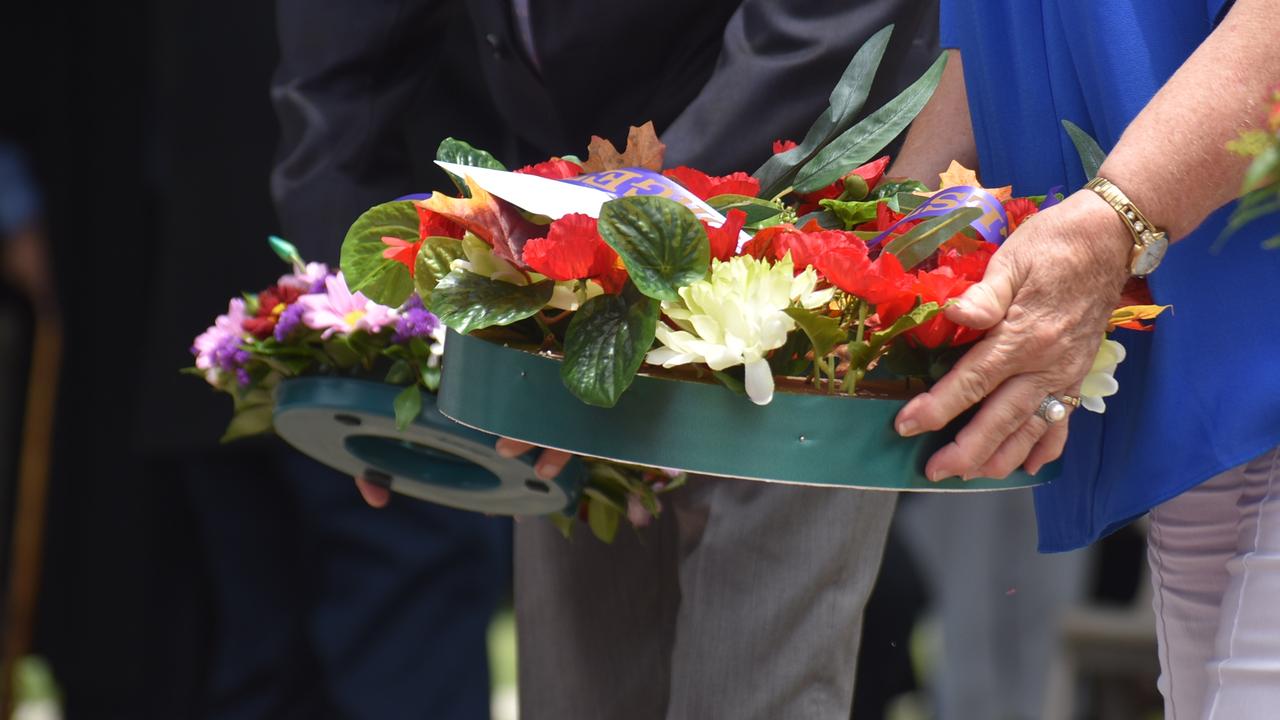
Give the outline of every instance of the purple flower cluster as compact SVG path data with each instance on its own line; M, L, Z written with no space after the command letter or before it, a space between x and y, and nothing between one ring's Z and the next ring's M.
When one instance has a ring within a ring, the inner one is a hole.
M241 342L238 337L227 335L212 349L211 358L215 367L223 372L234 373L240 386L246 386L250 383L251 379L245 366L251 358L250 353L241 347Z
M426 309L421 299L417 294L413 294L402 308L400 314L392 340L395 343L405 343L416 337L423 338L429 338L440 326L439 318Z
M303 317L306 311L306 307L301 303L296 302L289 306L281 313L274 330L274 337L279 342L285 342L290 334L303 322Z

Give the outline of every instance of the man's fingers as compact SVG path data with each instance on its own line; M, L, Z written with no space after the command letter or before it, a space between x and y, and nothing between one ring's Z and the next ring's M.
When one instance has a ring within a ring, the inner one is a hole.
M355 483L360 494L366 503L375 508L381 508L385 506L389 503L391 495L390 490L384 487L370 483L361 477L355 477Z
M992 258L982 281L973 285L945 311L948 319L965 326L978 329L989 329L1004 319L1022 282L1013 262L1004 260L998 252Z
M1045 395L1041 379L1033 375L1019 375L1005 382L985 400L978 414L957 433L956 440L941 449L926 463L926 475L932 479L959 476L968 478L981 475L979 471L1008 439L1027 425L1030 418L1044 426L1040 418L1033 418L1033 412ZM1019 465L1038 436L1028 438L1022 455L1013 466Z
M544 450L535 465L535 472L538 477L544 480L551 480L557 477L571 458L571 454L560 450Z
M499 438L495 444L496 452L501 456L507 458L519 457L535 447L531 444L507 438Z

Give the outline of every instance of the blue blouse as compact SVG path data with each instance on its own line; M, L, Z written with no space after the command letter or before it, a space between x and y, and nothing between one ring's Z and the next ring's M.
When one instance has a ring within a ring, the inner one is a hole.
M1149 279L1157 303L1174 305L1152 333L1116 332L1129 354L1116 373L1121 388L1104 415L1074 412L1062 478L1035 490L1041 551L1064 551L1091 543L1165 501L1223 471L1246 462L1280 444L1280 251L1261 249L1260 241L1280 231L1280 214L1259 220L1232 236L1220 253L1210 252L1231 210L1227 207L1212 215L1196 232L1172 246L1162 265ZM983 182L990 187L1012 184L1017 194L1040 194L1055 186L1080 188L1086 180L1077 155L1059 121L1069 119L1110 148L1152 96L1210 33L1228 5L1222 0L942 0L941 44L961 51ZM1196 178L1188 177L1185 192L1196 193Z

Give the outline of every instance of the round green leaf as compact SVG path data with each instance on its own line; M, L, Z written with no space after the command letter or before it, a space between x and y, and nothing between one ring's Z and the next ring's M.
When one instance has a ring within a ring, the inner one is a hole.
M630 385L653 343L658 319L658 303L647 297L637 296L629 300L617 295L600 295L586 302L575 314L566 332L564 361L561 368L561 377L566 387L586 404L611 408Z
M691 211L675 201L655 196L618 198L603 204L598 226L602 237L621 257L632 280L641 293L655 299L673 301L678 300L678 289L706 276L710 260L709 242L704 228Z
M388 236L414 243L418 239L419 219L412 201L396 201L375 206L363 213L349 229L343 243L340 258L340 265L351 292L361 292L375 302L394 307L401 305L415 288L407 266L382 256L388 247L381 239Z
M550 301L555 282L548 280L525 286L494 280L463 270L454 270L438 282L431 295L430 306L443 323L457 332L465 334L480 329L497 325L508 325L535 315Z
M441 279L450 273L453 260L464 257L462 241L454 238L433 236L425 239L419 251L416 261L414 279L416 290L425 303L429 306L431 294Z

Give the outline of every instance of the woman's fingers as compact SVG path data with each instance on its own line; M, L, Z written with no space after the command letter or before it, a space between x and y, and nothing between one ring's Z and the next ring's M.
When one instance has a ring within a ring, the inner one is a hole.
M369 482L361 477L355 477L355 484L360 494L366 503L372 507L377 508L381 508L387 505L390 501L391 493L389 489Z

